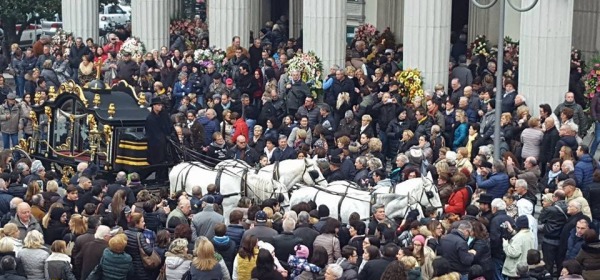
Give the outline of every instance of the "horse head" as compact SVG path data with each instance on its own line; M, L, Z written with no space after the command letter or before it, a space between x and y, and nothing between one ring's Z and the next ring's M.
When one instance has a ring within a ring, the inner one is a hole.
M319 168L316 161L313 159L304 158L304 171L302 175L303 181L310 186L317 185L322 187L326 187L328 183L327 182Z
M416 201L418 203L424 207L424 208L428 206L435 207L439 215L441 215L443 211L443 206L439 194L438 188L433 184L433 180L430 172L425 176L420 178L421 182L420 187L414 188L411 195Z

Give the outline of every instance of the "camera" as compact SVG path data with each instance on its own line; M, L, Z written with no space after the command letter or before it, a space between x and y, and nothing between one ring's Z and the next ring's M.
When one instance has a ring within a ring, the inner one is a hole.
M500 226L501 228L506 229L508 228L507 224L505 223L501 223Z

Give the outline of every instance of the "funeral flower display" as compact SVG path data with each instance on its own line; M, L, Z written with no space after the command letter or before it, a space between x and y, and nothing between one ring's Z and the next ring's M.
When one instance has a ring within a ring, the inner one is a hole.
M471 52L472 56L482 55L486 57L490 55L490 49L489 42L485 35L477 35L475 39L470 45Z
M359 40L364 41L368 44L366 45L371 45L375 43L379 38L379 32L376 28L376 27L371 24L367 23L365 23L355 28L354 37L354 39L358 41Z
M52 43L51 43L53 46L62 47L60 48L69 47L67 46L68 38L74 35L72 32L66 31L61 28L56 33L52 38Z
M134 57L139 57L143 56L146 52L146 49L144 43L140 41L141 40L137 37L130 37L124 42L122 47L120 51L120 55L122 55L125 53L129 53Z
M424 97L423 83L423 79L421 76L421 71L415 68L415 69L408 68L407 70L396 72L396 79L400 86L399 91L404 103L412 101L416 97Z
M323 66L322 62L318 56L313 52L311 51L307 53L297 53L293 58L288 61L288 74L296 70L300 72L302 80L310 87L314 97L316 97L322 88L321 74L323 70Z
M214 65L217 72L220 72L224 71L223 61L226 56L226 52L214 46L206 49L198 49L194 51L194 58L195 62L202 66L204 69L210 65Z

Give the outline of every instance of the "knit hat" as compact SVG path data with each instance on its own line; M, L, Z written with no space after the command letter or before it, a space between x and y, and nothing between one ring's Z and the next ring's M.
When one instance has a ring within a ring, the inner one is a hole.
M354 116L353 112L351 110L347 110L345 113L344 117L348 119L353 118Z
M50 216L51 220L61 221L59 220L66 211L62 208L55 208L51 211Z
M519 216L516 221L516 226L517 230L520 230L525 228L529 228L529 221L527 216L525 215L521 215L523 216Z
M212 204L215 203L215 200L213 196L211 195L207 195L202 198L202 201L208 204Z
M326 205L322 204L323 205L319 205L318 210L318 214L319 218L328 217L329 217L330 213L330 210Z
M296 257L303 258L308 258L309 256L309 251L308 247L307 247L303 245L296 245L295 247Z
M42 164L40 160L35 160L32 162L31 169L31 173L37 173L37 172L45 169Z
M423 245L425 245L425 239L423 235L417 235L412 239L413 243L415 242L419 242Z

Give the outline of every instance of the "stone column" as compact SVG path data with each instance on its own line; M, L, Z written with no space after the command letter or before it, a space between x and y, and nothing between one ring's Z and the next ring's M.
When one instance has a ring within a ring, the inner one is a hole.
M448 85L448 65L449 61L452 1L422 0L417 1L405 1L404 12L404 69L413 68L418 68L421 72L424 82L424 89L432 89L435 84L440 83L444 85Z
M261 19L262 9L263 4L264 6L264 0L249 0L250 4L250 28L249 30L253 32L255 38L259 37L259 32L263 25L264 24ZM251 41L250 44L252 43Z
M521 35L519 61L519 80L518 91L528 99L527 103L536 106L540 104L547 103L553 108L563 100L564 93L567 92L569 84L570 57L574 4L574 0L556 0L554 1L539 1L533 9L521 14ZM522 6L527 6L534 0L524 0Z
M82 37L84 41L88 38L92 38L96 42L98 41L99 31L99 0L88 0L84 1L78 0L62 0L61 4L62 6L63 29L72 33L77 37Z
M181 17L182 7L182 0L171 0L170 5L170 19L177 19Z
M323 69L328 69L331 65L336 64L340 66L344 66L346 45L346 0L304 0L303 4L303 46L305 52L314 51L323 63Z
M394 16L395 20L391 29L394 34L395 40L396 40L396 44L403 43L404 35L403 37L404 31L404 11L405 1L403 0L399 0L395 3Z
M155 49L159 50L163 46L169 46L169 36L170 14L172 10L172 3L168 0L132 0L132 35L138 37L144 44L147 51Z
M303 0L289 0L289 23L290 27L289 34L290 38L298 38L302 29L303 21Z
M235 36L240 36L241 44L245 49L249 46L250 14L251 9L250 1L246 0L211 0L208 4L208 9L209 41L211 46L214 45L218 48L225 49L231 45L232 38Z
M582 51L583 56L585 60L589 60L590 58L594 57L600 48L600 34L596 31L600 29L600 5L600 1L592 0L579 0L574 3L573 29L572 42L572 46Z
M468 39L468 43L473 42L476 36L481 35L485 35L492 45L496 45L498 44L500 7L498 3L488 9L483 9L476 7L470 0L469 4ZM483 4L486 4L492 2L488 0L490 2L479 1ZM507 9L511 9L508 6Z

